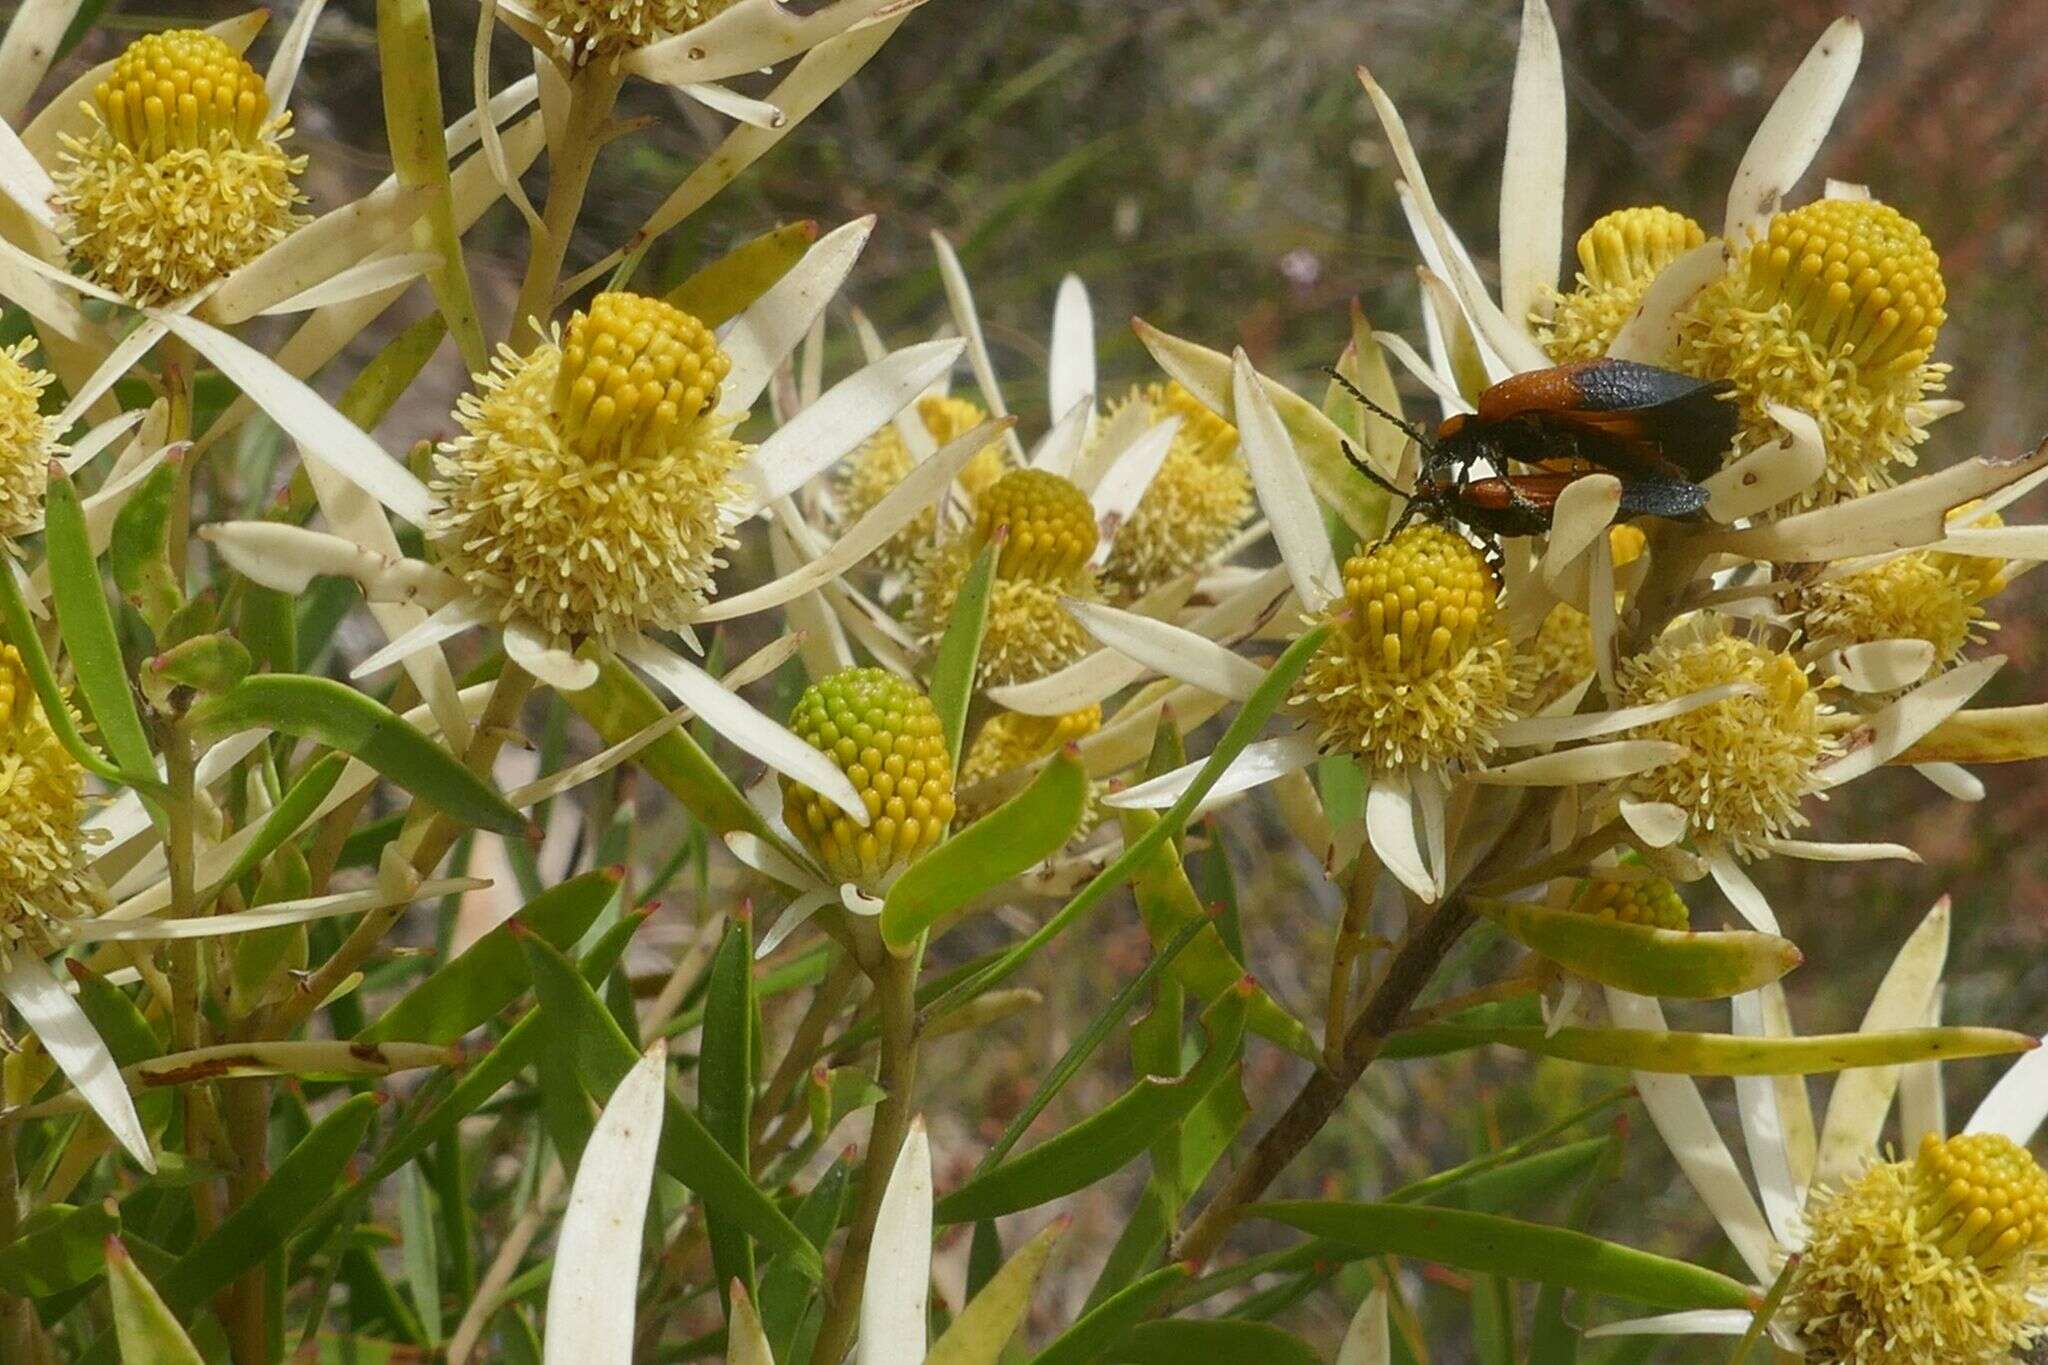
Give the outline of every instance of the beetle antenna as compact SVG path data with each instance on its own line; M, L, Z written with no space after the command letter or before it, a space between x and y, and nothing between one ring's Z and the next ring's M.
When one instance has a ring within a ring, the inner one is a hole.
M1378 471L1348 440L1340 440L1340 446L1348 461L1356 471L1378 486L1407 501L1414 502L1416 495L1405 491Z
M1394 425L1414 440L1427 452L1435 455L1435 443L1433 438L1401 416L1383 407L1362 392L1354 383L1333 367L1325 367L1324 371L1356 400L1371 411Z

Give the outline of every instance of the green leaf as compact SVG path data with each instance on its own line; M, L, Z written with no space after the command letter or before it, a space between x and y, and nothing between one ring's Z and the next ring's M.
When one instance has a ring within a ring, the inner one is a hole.
M168 549L168 530L182 455L174 450L135 487L115 516L106 554L117 586L161 638L166 623L184 602L182 587L171 570Z
M641 749L633 761L668 790L716 836L739 830L755 833L780 848L787 848L738 788L683 727L674 728ZM641 681L612 656L591 643L579 651L579 657L599 663L599 679L592 687L566 694L567 700L609 745L632 738L668 714L668 710Z
M928 1352L922 1365L1000 1365L1003 1353L1027 1312L1037 1283L1053 1244L1068 1226L1068 1219L1057 1220L1043 1229L1024 1246L977 1293Z
M135 1264L119 1237L109 1235L105 1240L105 1254L114 1323L123 1365L205 1365L202 1357L178 1322L178 1315L169 1308Z
M695 1113L685 1108L670 1093L666 1101L659 1162L664 1172L697 1192L709 1210L732 1220L770 1251L780 1255L814 1279L823 1277L823 1262L818 1251L705 1128ZM518 938L525 952L543 1017L550 1019L556 1042L570 1053L588 1093L600 1102L639 1059L639 1053L590 986L558 951L528 933Z
M1580 1330L1567 1319L1564 1309L1564 1288L1556 1285L1542 1286L1532 1316L1527 1365L1575 1365ZM1612 1185L1619 1172L1623 1153L1622 1131L1619 1127L1597 1166L1581 1183L1566 1217L1566 1226L1582 1232L1590 1225L1599 1193Z
M428 1185L416 1163L400 1171L398 1202L401 1262L414 1307L430 1347L442 1341L440 1263L436 1234L436 1223Z
M26 1232L0 1249L0 1290L13 1294L39 1298L68 1290L97 1278L104 1269L104 1241L120 1226L117 1216L102 1203L83 1206L53 1205L41 1210L28 1221Z
M1250 1206L1246 1215L1275 1221L1369 1254L1411 1257L1466 1270L1608 1294L1668 1309L1753 1307L1752 1291L1734 1279L1688 1263L1632 1249L1582 1233L1489 1214L1419 1205L1322 1201L1285 1201Z
M665 295L666 301L698 318L706 327L715 328L741 313L777 282L806 252L817 237L817 224L809 219L779 226L745 242L693 273Z
M1147 932L1157 945L1191 923L1203 926L1194 942L1177 958L1173 970L1176 979L1206 1005L1237 986L1244 978L1245 968L1233 955L1196 895L1177 850L1170 841L1158 844L1133 872L1132 887ZM1305 1025L1277 1003L1262 989L1256 988L1247 1025L1254 1032L1314 1063L1320 1063L1320 1050ZM1118 812L1126 846L1137 843L1159 817L1148 811L1127 810Z
M60 631L88 711L100 731L115 762L127 772L154 774L155 758L140 719L75 486L67 475L52 469L46 495L46 542L52 594Z
M940 919L985 892L1034 867L1059 850L1073 834L1085 810L1089 780L1077 758L1065 753L1055 756L1025 790L916 861L888 890L880 917L882 938L894 951L904 952Z
M818 1324L816 1283L810 1277L779 1260L770 1264L763 1275L760 1304L764 1327L775 1349L775 1360L789 1363L809 1358L809 1341L805 1340L806 1325L814 1335ZM848 1159L830 1163L793 1215L796 1226L813 1245L825 1245L837 1227L844 1210L854 1168Z
M1031 1358L1031 1365L1086 1365L1104 1359L1117 1359L1109 1353L1162 1301L1188 1281L1192 1272L1188 1266L1177 1264L1163 1268L1135 1282L1084 1315L1042 1351Z
M1002 983L1124 881L1162 843L1177 836L1199 804L1241 750L1256 737L1287 696L1332 627L1327 622L1308 631L1278 657L1259 686L1243 704L1188 789L1137 842L1126 845L1124 853L1090 881L1037 931L955 986L926 1010L929 1017L942 1015Z
M989 600L1000 546L991 543L978 554L962 580L948 624L933 657L929 695L941 721L941 731L957 771L964 762L965 729L986 625Z
M1611 1136L1584 1139L1502 1163L1416 1201L1484 1212L1500 1212L1534 1203L1556 1193L1602 1160L1615 1140Z
M1524 946L1591 980L1644 995L1691 999L1726 998L1778 980L1802 962L1802 954L1791 941L1777 935L1746 931L1710 932L1675 931L1605 919L1578 911L1553 909L1534 904L1473 898L1471 904Z
M86 770L111 783L129 786L153 796L161 796L164 789L151 768L136 774L125 773L84 740L73 721L71 709L48 658L14 572L0 573L0 627L4 627L5 640L17 650L53 731L67 752ZM152 805L152 815L162 818Z
M1757 1038L1711 1033L1568 1026L1548 1036L1540 1025L1460 1028L1437 1026L1433 1031L1443 1039L1462 1034L1468 1045L1494 1043L1545 1056L1647 1072L1713 1076L1814 1074L1857 1068L2010 1054L2027 1051L2039 1044L2031 1036L2002 1029L1975 1027L1935 1027L1867 1033L1822 1034L1791 1038Z
M1205 1365L1322 1365L1316 1352L1294 1335L1264 1322L1229 1320L1166 1320L1141 1323L1132 1330L1115 1352L1119 1365L1185 1365L1196 1360Z
M196 729L216 736L253 728L271 729L347 752L456 821L503 834L523 834L527 823L491 785L382 704L338 681L302 675L263 674L249 677L219 695L197 703L189 715Z
M698 1064L699 1088L698 1109L706 1130L744 1172L751 1172L756 1006L753 991L753 945L750 920L743 915L732 919L711 964ZM721 1298L730 1314L730 1287L736 1279L750 1297L757 1287L753 1249L745 1230L720 1213L707 1212L707 1232Z
M224 873L202 897L202 901L211 901L224 889L237 883L299 831L329 794L347 766L349 760L342 754L328 753L311 763L264 818L254 837Z
M577 943L620 888L620 872L603 868L577 876L536 896L510 919L478 938L468 949L426 977L388 1011L356 1036L359 1042L406 1040L445 1044L455 1042L515 1001L531 985L525 959L514 936L513 920L564 952Z
M936 1204L933 1217L944 1224L971 1221L1035 1207L1094 1183L1136 1158L1162 1133L1182 1119L1209 1093L1237 1059L1249 1002L1249 991L1235 991L1219 999L1203 1017L1208 1043L1202 1055L1185 1075L1171 1078L1146 1076L1116 1100L1060 1134L978 1176Z
M436 51L429 0L377 0L377 33L386 127L396 179L403 186L432 187L424 223L414 225L415 241L443 257L427 274L440 311L454 335L470 373L486 372L490 361L463 258L460 236L455 221Z
M208 1236L157 1278L160 1297L175 1317L186 1319L215 1294L280 1247L291 1234L328 1197L360 1145L378 1106L375 1096L354 1096L329 1113L280 1163L265 1185L224 1219ZM83 1358L87 1365L112 1365L114 1340L104 1335Z

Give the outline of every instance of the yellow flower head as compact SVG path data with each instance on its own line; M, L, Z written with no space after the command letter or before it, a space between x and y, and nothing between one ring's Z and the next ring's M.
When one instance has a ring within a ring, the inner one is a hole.
M579 62L596 57L614 57L657 40L695 27L728 7L733 0L542 0L534 6L550 33L570 45Z
M1523 667L1511 657L1498 604L1498 581L1476 548L1455 531L1432 523L1416 523L1392 539L1352 557L1344 567L1344 599L1332 609L1348 611L1307 666L1294 701L1315 716L1325 747L1353 754L1375 771L1437 770L1478 760L1495 746L1494 731L1514 714L1515 702L1526 689Z
M65 159L55 178L67 249L94 281L140 304L151 304L188 293L224 276L282 240L303 218L296 209L304 200L294 181L307 162L283 151L291 116L271 113L262 76L225 41L199 30L180 30L146 35L129 46L85 107L93 126L84 137L64 137Z
M1177 416L1181 424L1150 485L1128 519L1116 531L1102 572L1106 589L1120 601L1137 597L1179 575L1207 564L1235 535L1253 509L1253 493L1249 471L1238 448L1237 431L1176 382L1135 387L1123 402L1110 406L1102 429L1134 405L1146 414L1148 427Z
M1818 1358L1850 1365L1992 1365L2025 1351L2048 1327L2048 1176L2028 1152L2000 1134L1984 1133L1941 1139L1929 1133L1913 1160L1875 1164L1852 1183L1817 1193L1808 1208L1809 1242L1785 1301L1789 1317Z
M0 966L16 948L41 954L51 950L55 925L97 909L99 900L86 867L82 826L85 810L83 772L52 731L17 651L10 645L0 645Z
M1540 625L1536 635L1522 646L1535 684L1529 709L1541 709L1595 672L1591 622L1583 611L1566 601L1555 603ZM1611 525L1608 534L1614 567L1623 568L1640 558L1646 544L1645 532L1633 524Z
M56 433L54 420L41 414L40 401L53 376L29 363L37 345L31 337L9 347L0 347L0 548L1 554L13 539L35 530L40 524L49 462Z
M985 685L998 686L1042 677L1071 663L1092 648L1092 640L1060 602L1064 595L1096 600L1101 593L1089 561L1099 539L1093 511L1085 494L1068 479L1044 471L1021 468L1004 474L976 501L974 528L947 541L921 562L915 587L914 615L925 643L936 644L949 623L959 590L975 557L1002 531L1003 538L989 600L978 672Z
M871 822L863 829L840 808L805 785L785 776L782 780L785 823L832 877L877 892L898 872L938 842L954 815L954 773L936 711L926 694L913 683L880 668L850 668L815 683L801 695L790 717L790 728L840 767L862 798Z
M559 641L595 637L610 644L647 626L680 627L702 605L730 538L736 469L745 451L715 407L730 361L700 321L662 301L630 294L601 294L558 335L522 357L505 349L475 391L462 397L455 416L465 433L439 448L433 489L443 502L430 529L445 563L505 620L522 615Z
M1601 919L1670 930L1684 930L1690 928L1689 909L1670 882L1661 877L1637 881L1587 880L1569 907L1574 911L1589 914Z
M1781 434L1764 409L1772 402L1812 414L1819 422L1827 447L1827 472L1806 501L1834 500L1890 485L1926 435L1918 404L1943 388L1948 366L1929 362L1945 313L1946 292L1937 255L1923 232L1895 209L1869 200L1819 200L1775 216L1765 234L1748 243L1728 275L1704 291L1683 314L1675 358L1678 368L1702 377L1734 381L1742 414L1741 443L1745 451L1776 442Z
M1004 711L992 715L977 733L962 768L962 784L968 786L1037 761L1101 729L1102 713L1099 703L1058 716L1040 716Z
M1552 293L1550 315L1533 318L1546 351L1558 363L1601 357L1641 302L1643 294L1658 273L1687 251L1704 243L1705 235L1700 225L1687 216L1660 206L1619 209L1600 218L1578 238L1577 253L1580 265L1576 288L1568 293Z
M1682 757L1629 779L1629 793L1640 799L1670 803L1686 811L1693 836L1702 845L1749 855L1767 840L1807 824L1799 803L1816 789L1815 771L1835 748L1824 727L1824 709L1803 667L1789 655L1731 635L1718 626L1673 632L1646 653L1624 662L1616 676L1623 706L1644 705L1683 697L1730 682L1753 684L1759 692L1727 698L1631 731L1633 737L1677 743L1686 751Z
M1866 569L1816 583L1803 594L1803 623L1810 638L1841 646L1891 639L1919 639L1933 645L1935 656L1931 671L1943 671L1957 661L1966 647L1994 628L1981 603L2005 588L2004 561L1922 548L1897 555ZM1985 514L1977 524L1998 524L1996 514Z
M885 425L845 462L836 482L839 523L848 526L866 514L909 473L915 461L894 424ZM937 446L944 446L986 421L986 412L971 400L930 394L917 402L919 416ZM930 547L936 524L934 509L923 508L873 555L873 563L886 572L908 571ZM997 439L970 457L957 478L972 505L1002 476L1007 466L1003 444Z

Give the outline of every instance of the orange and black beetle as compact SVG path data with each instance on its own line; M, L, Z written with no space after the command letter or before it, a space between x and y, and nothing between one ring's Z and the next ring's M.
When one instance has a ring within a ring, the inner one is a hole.
M1622 480L1621 516L1689 517L1702 509L1709 494L1698 482L1717 470L1734 437L1738 417L1726 382L1709 382L1632 361L1597 359L1511 376L1481 393L1476 412L1447 417L1433 437L1382 408L1334 371L1330 371L1358 401L1407 432L1421 446L1424 456L1413 495L1392 489L1410 502L1389 535L1419 513L1454 518L1488 537L1535 535L1548 530L1558 496L1570 482L1593 472L1610 472ZM1377 483L1387 482L1347 445L1346 453L1356 468ZM1489 466L1492 473L1474 477L1479 465Z
M1476 413L1452 415L1440 425L1433 442L1424 442L1433 459L1466 468L1484 459L1505 475L1508 460L1559 472L1601 469L1626 478L1642 476L1697 482L1716 472L1735 437L1738 416L1727 381L1709 382L1653 366L1624 360L1594 359L1511 376L1480 393Z

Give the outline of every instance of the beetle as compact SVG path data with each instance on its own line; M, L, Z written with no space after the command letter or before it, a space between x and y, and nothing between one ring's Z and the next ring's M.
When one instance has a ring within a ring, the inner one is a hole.
M1713 473L1734 436L1737 412L1726 399L1732 387L1629 361L1595 359L1513 376L1481 393L1477 412L1447 417L1433 437L1378 405L1335 370L1328 371L1353 397L1415 438L1425 455L1412 495L1393 486L1345 443L1346 457L1368 478L1409 500L1388 535L1398 532L1417 514L1454 518L1488 537L1537 535L1549 530L1558 497L1570 483L1593 472L1611 472L1622 480L1619 516L1689 517L1704 508L1710 493L1696 481ZM1474 479L1473 470L1483 462L1497 473ZM1518 463L1532 472L1513 472Z
M1528 473L1468 479L1445 467L1423 472L1413 493L1404 492L1383 477L1346 442L1342 445L1348 459L1365 477L1407 500L1408 505L1387 534L1396 535L1416 514L1455 519L1488 538L1527 536L1546 533L1551 527L1557 502L1566 487L1593 471L1544 469ZM1648 515L1680 519L1699 513L1709 499L1709 491L1697 483L1654 476L1621 481L1619 518Z
M1494 384L1479 395L1476 412L1447 416L1432 436L1377 405L1341 376L1329 371L1359 401L1412 436L1425 451L1427 468L1453 467L1466 472L1484 462L1505 476L1512 462L1558 472L1605 470L1625 479L1650 476L1681 482L1700 482L1717 471L1734 440L1739 417L1728 381L1706 381L1639 362L1601 358L1517 374Z

